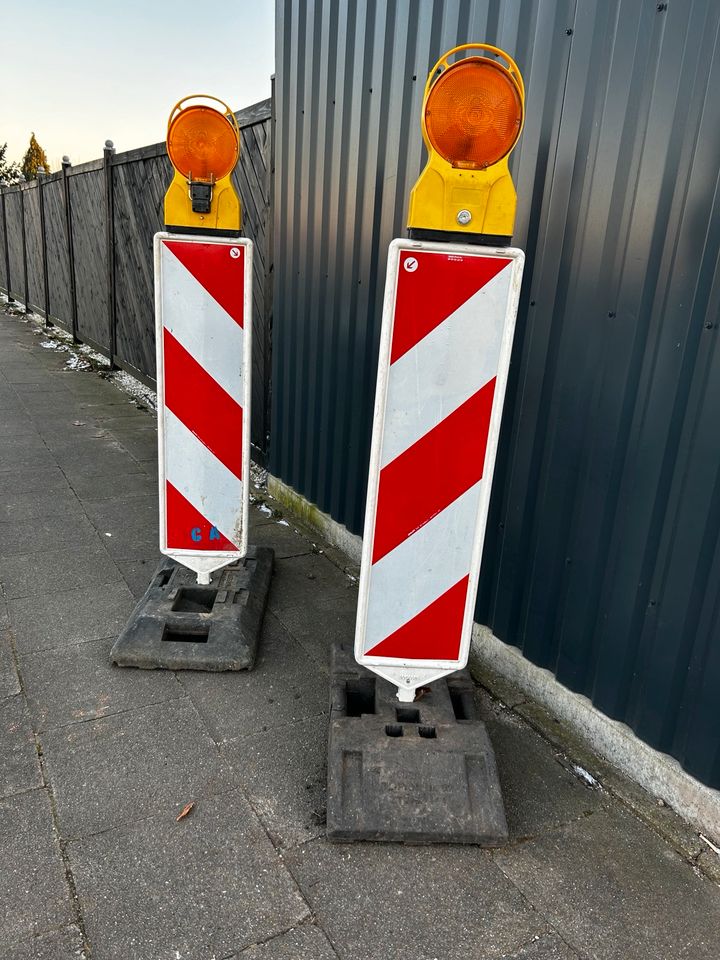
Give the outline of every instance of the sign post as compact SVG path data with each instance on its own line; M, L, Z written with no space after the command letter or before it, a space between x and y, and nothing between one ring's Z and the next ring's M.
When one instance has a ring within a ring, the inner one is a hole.
M517 200L507 161L523 127L524 86L517 66L505 52L485 44L468 44L449 51L433 67L426 82L421 131L430 157L409 198L409 239L393 239L389 249L380 345L354 653L356 666L345 649L335 650L328 767L328 838L333 839L378 839L498 844L508 836L493 750L474 703L472 679L462 671L468 658L490 495L524 262L523 251L510 247Z
M215 670L242 669L253 665L273 565L273 552L266 548L248 548L253 244L241 235L241 205L230 178L239 155L240 135L234 114L224 102L202 94L182 99L170 112L166 147L175 171L164 202L165 230L154 237L159 466L160 550L166 557L112 652L114 662L124 665ZM200 99L222 105L222 111L204 103L187 103Z

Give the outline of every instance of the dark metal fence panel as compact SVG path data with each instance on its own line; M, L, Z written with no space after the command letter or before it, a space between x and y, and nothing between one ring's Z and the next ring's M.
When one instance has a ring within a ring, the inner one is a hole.
M7 239L9 259L9 272L10 276L9 291L11 295L23 299L25 294L24 287L23 231L22 224L22 199L20 191L6 193L5 211L7 226Z
M70 290L70 281L62 174L53 174L43 182L47 239L48 277L50 316L68 330L72 324L72 306Z
M103 165L102 161L72 169L69 173L69 189L72 214L74 267L79 339L108 350L108 327L105 198L104 173Z
M42 248L42 241L39 192L36 181L23 190L26 240L26 250L28 281L28 301L31 308L38 311L44 311L45 293Z
M256 450L266 451L268 428L268 382L269 372L267 357L270 346L268 280L271 255L269 245L270 195L270 125L265 110L262 119L241 128L241 154L233 175L233 181L242 200L243 234L254 242L253 278L253 358L251 416L251 433Z
M163 218L162 210L164 195L172 174L172 168L164 152L159 149L152 155L126 162L127 155L121 154L113 159L113 189L115 220L117 343L117 358L154 379L155 371L153 260L153 235L162 228Z
M671 754L704 783L720 787L720 752L716 692L720 684L720 451L716 429L720 387L720 188L718 158L720 154L720 7L715 0L662 4L641 0L450 2L295 3L277 4L277 160L275 226L278 272L275 290L272 471L353 531L361 531L385 256L390 237L403 234L408 191L421 165L420 87L436 54L467 38L497 42L517 58L528 85L527 123L513 165L519 199L516 241L528 253L483 569L477 618L611 716L627 722L646 742Z

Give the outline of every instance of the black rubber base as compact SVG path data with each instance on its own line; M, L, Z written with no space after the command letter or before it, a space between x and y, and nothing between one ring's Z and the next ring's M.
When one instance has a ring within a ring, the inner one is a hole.
M214 572L209 586L198 585L195 573L167 557L161 561L146 592L111 650L111 660L118 665L143 668L188 669L206 671L221 671L253 669L272 574L274 550L264 547L250 547L245 558Z
M333 650L331 689L328 777L327 836L332 841L364 840L463 843L497 846L507 840L507 828L494 754L484 724L479 720L473 695L474 685L466 670L424 687L419 699L410 704L398 702L395 687L355 663L350 649L340 645Z

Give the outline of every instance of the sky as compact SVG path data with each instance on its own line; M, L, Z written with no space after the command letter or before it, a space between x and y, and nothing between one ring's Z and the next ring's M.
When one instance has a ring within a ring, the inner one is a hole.
M182 97L192 93L212 93L237 110L270 97L270 78L274 71L274 0L227 0L225 4L183 0L36 0L23 5L12 0L0 0L0 144L8 142L7 160L22 160L32 131L45 151L52 170L58 169L64 154L75 164L100 157L106 139L112 140L118 152L165 140L170 109Z

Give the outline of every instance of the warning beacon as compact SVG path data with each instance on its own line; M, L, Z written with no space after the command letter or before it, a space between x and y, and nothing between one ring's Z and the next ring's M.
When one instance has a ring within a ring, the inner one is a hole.
M240 135L236 119L226 103L206 95L193 95L178 102L169 115L166 150L175 172L164 201L165 232L155 235L156 335L159 428L160 550L197 573L198 584L210 584L210 573L244 556L247 550L251 352L252 242L241 237L241 205L230 177L239 157Z
M510 246L517 200L507 158L520 136L524 114L524 88L518 67L504 51L486 44L469 44L452 49L433 66L426 84L421 125L429 159L409 197L409 240L393 240L389 249L381 337L355 643L356 661L395 684L401 701L413 701L417 688L464 667L467 663L495 459L525 254Z

